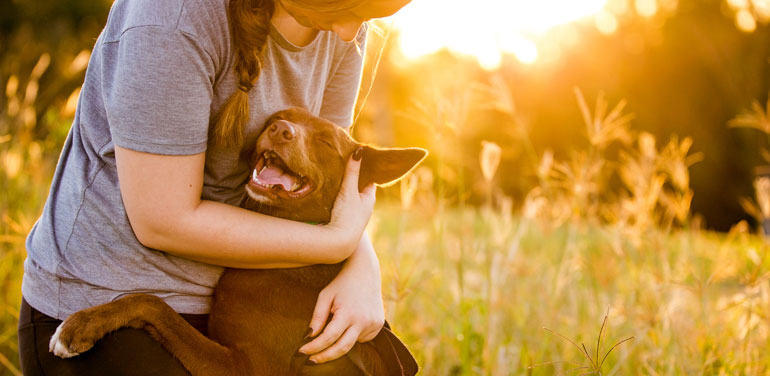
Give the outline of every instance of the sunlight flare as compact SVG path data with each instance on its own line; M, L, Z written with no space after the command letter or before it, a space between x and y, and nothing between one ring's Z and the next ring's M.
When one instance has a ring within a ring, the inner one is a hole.
M400 35L400 49L405 58L411 60L444 49L458 53L475 57L481 66L487 69L497 69L502 62L505 54L511 55L521 62L527 64L534 63L540 56L540 48L535 40L558 26L582 19L594 16L603 11L608 0L540 0L535 2L520 0L479 0L471 5L466 1L454 0L423 0L410 3L397 17L395 23ZM602 33L612 33L617 27L617 19L604 17L602 21Z

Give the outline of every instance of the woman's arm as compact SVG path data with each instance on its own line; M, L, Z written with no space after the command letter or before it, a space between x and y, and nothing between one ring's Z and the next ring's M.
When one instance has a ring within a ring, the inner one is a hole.
M319 336L298 350L306 354L311 354L310 361L321 363L336 359L348 352L356 342L364 342L374 339L384 325L384 310L382 298L379 263L368 235L364 233L357 249L347 261L339 274L319 295L310 325L312 331L311 336ZM331 321L326 325L329 314L333 314Z
M213 264L241 268L268 268L291 267L322 263L337 263L349 257L357 247L374 206L374 188L370 187L360 194L357 188L359 161L348 162L348 169L329 224L318 226L267 216L225 204L201 199L205 153L186 156L168 156L138 152L116 146L116 161L122 198L134 233L142 244L178 256Z

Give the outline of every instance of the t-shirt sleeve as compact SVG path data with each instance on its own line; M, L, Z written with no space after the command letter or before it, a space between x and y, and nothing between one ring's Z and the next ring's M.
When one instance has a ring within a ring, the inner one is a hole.
M361 82L364 59L366 48L366 42L368 26L365 23L356 38L356 43L348 43L345 53L339 65L325 88L320 116L333 122L344 128L348 128L353 123L353 113Z
M190 155L206 151L214 77L216 69L212 58L196 41L192 35L166 27L145 26L130 29L124 32L118 41L105 43L102 51L105 62L103 96L113 144L132 150L156 154L173 155Z

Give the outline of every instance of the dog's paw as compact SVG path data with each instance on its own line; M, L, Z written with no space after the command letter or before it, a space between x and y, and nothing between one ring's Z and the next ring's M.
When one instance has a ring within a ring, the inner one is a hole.
M64 322L58 326L55 332L51 338L49 342L49 351L53 353L57 356L63 358L70 358L76 356L80 354L79 352L71 351L68 345L63 342L61 336L63 328L66 322Z
M81 321L70 317L59 325L49 341L49 351L62 358L70 358L79 355L92 347L96 341L89 339L88 332L85 327L77 324Z

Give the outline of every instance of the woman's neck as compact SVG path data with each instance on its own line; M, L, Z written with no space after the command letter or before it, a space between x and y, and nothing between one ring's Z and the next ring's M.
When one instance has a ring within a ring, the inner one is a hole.
M277 0L275 3L275 10L270 22L284 38L291 43L297 46L305 46L311 43L315 38L319 30L303 26L296 21L280 4Z

